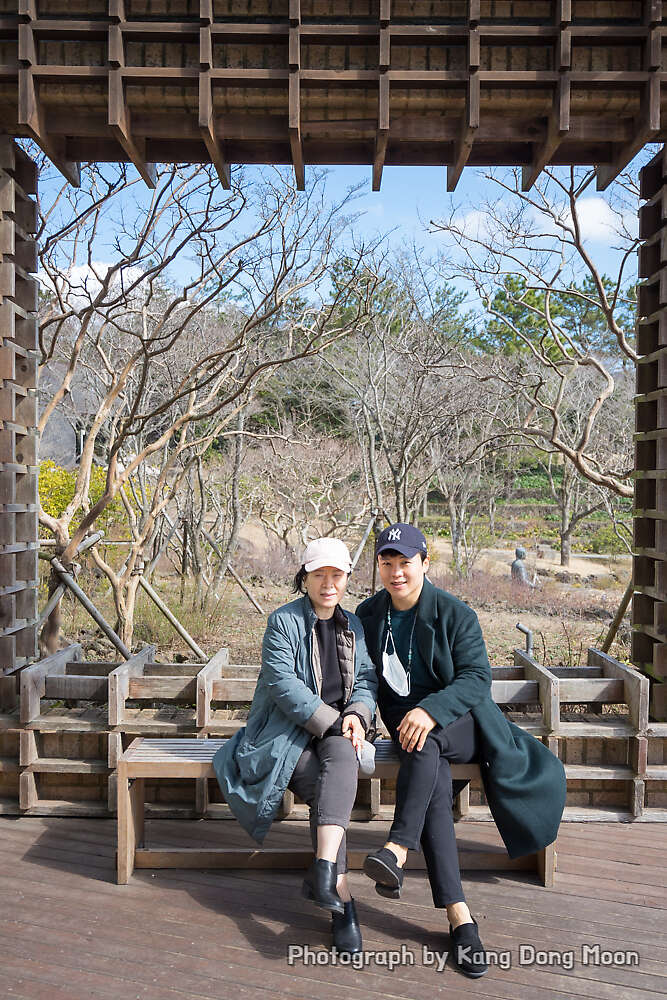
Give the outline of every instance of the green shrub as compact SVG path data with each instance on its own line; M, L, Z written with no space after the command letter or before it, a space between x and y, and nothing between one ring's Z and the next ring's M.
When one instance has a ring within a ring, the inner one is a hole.
M627 552L626 548L615 533L611 524L606 524L598 529L591 537L590 542L591 550L596 553L601 554L622 554Z

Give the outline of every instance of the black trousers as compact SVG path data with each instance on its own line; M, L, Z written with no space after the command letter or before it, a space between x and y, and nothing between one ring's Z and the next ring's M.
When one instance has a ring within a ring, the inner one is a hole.
M451 903L465 900L461 882L452 810L453 798L469 781L458 780L453 786L450 764L471 762L477 760L478 746L475 720L469 711L444 729L438 725L429 733L421 751L414 750L409 752L401 748L396 730L405 712L383 717L398 750L400 765L396 787L396 804L394 818L388 840L413 850L419 850L420 843L424 854L434 905L441 908Z

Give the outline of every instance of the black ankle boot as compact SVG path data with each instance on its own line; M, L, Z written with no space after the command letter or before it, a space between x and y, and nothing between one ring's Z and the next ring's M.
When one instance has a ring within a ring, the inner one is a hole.
M314 859L304 879L302 890L302 895L306 898L314 901L317 906L340 914L344 913L344 905L336 890L336 883L337 877L336 862L330 862L323 859Z
M355 954L362 951L362 939L354 899L344 902L344 914L332 913L332 924L333 944L339 953Z

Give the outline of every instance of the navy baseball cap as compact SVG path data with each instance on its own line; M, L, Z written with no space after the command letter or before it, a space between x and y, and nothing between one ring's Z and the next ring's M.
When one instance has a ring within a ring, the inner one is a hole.
M382 531L377 540L375 552L376 556L385 550L391 549L399 552L410 559L418 553L427 554L427 545L425 537L421 531L414 526L409 524L399 522L389 526Z

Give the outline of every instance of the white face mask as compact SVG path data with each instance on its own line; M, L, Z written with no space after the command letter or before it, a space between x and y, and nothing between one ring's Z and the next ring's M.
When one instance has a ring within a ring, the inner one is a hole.
M383 676L388 685L400 696L407 696L410 691L410 677L397 654L392 638L392 652L388 654L387 649L390 632L388 628L386 635L384 647L382 653Z

